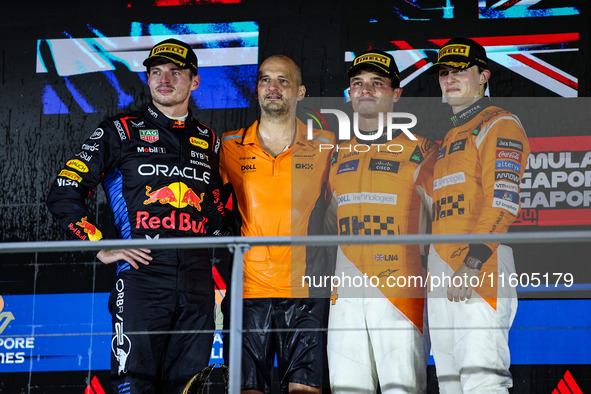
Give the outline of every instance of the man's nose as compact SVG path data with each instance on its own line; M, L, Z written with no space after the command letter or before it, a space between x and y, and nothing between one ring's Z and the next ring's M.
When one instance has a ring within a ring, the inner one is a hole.
M369 82L363 82L361 86L361 93L372 93L374 89L373 84Z
M271 91L277 91L279 88L279 84L277 80L271 79L268 84L267 89Z
M171 79L170 73L166 72L162 72L160 75L160 83L170 83Z

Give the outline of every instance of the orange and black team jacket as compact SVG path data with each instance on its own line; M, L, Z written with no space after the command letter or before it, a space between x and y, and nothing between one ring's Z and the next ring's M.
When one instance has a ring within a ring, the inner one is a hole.
M356 138L340 144L333 154L329 179L329 192L333 197L332 206L337 205L338 235L400 235L426 233L431 207L426 192L431 187L432 173L437 151L437 144L426 138L416 135L416 142L400 132L391 141L376 141L369 145L367 141L361 141ZM355 266L362 273L379 278L380 282L377 287L386 297L420 329L422 328L424 298L425 290L423 286L424 271L421 261L421 251L418 245L391 245L341 245L342 252ZM391 283L401 284L413 276L416 283L400 287Z
M482 98L471 107L452 117L452 128L446 135L440 148L435 166L432 196L433 200L433 217L432 230L434 234L465 233L505 233L518 216L520 205L519 193L520 181L526 166L530 149L526 135L518 118L507 111L492 105L488 98ZM484 263L480 275L490 278L491 272L494 277L494 286L483 286L475 290L484 298L488 298L491 305L496 306L497 243L485 244L434 244L435 249L444 261L448 263L454 271L462 265L467 255L475 257ZM490 284L490 279L483 283Z
M242 236L301 236L322 232L322 218L316 218L316 214L323 217L326 199L325 192L331 148L335 143L335 136L331 131L314 130L312 139L308 140L306 126L298 118L295 139L291 146L275 158L263 149L257 137L258 119L250 127L223 133L220 169L224 183L231 183L235 193L242 222L241 229ZM251 249L244 255L244 298L272 298L309 297L309 289L307 285L302 286L302 277L316 270L322 270L327 261L310 255L304 246L258 246Z

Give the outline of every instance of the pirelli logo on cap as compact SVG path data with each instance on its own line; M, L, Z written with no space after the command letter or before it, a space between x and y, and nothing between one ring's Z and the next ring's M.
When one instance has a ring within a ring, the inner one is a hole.
M443 48L439 51L438 57L438 61L440 61L444 56L451 55L456 55L468 57L470 51L470 47L467 45L453 44L455 45L449 45Z
M373 62L382 64L386 67L390 67L390 58L387 57L380 54L374 53L369 53L355 59L354 61L354 65L355 65L366 62Z
M187 52L187 48L178 45L167 43L155 47L154 49L153 47L152 54L149 56L153 56L159 54L163 52L172 53L182 56L184 58L186 58Z

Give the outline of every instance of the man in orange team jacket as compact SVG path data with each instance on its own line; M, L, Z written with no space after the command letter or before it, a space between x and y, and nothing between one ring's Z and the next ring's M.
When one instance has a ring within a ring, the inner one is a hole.
M242 222L241 236L294 236L321 232L321 226L314 226L318 215L323 216L325 204L324 185L328 176L329 150L320 151L319 143L334 143L334 135L329 131L314 130L313 138L308 140L306 126L295 116L297 102L304 98L306 90L302 82L301 71L294 61L285 56L277 55L268 58L261 64L258 72L257 93L262 116L250 126L223 135L220 169L225 183L230 182L234 189ZM271 374L276 352L281 390L319 392L324 384L326 341L324 332L315 329L326 328L328 302L326 298L311 298L308 285L301 280L304 275L326 264L321 254L307 252L306 247L270 246L258 246L251 249L244 255L244 330L258 330L244 333L242 360L242 390L256 392L271 392ZM269 329L288 329L280 332L261 332Z

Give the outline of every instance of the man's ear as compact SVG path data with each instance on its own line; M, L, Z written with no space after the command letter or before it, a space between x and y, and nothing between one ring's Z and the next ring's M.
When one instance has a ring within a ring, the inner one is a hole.
M306 89L304 85L299 85L298 88L297 100L300 101L304 98L306 93Z
M200 82L200 77L201 76L197 75L193 77L191 87L191 91L192 91L196 90L199 86Z
M490 70L486 69L480 73L480 84L483 85L488 82L489 78L490 78L491 74Z

